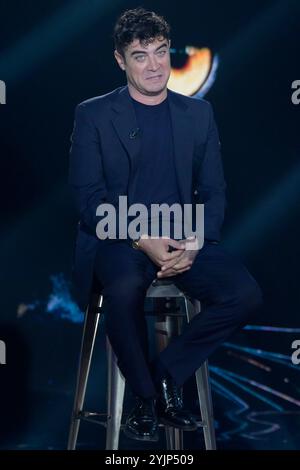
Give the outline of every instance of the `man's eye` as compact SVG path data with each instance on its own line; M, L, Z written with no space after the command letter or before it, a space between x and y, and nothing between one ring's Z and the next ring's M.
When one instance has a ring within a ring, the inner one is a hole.
M164 55L166 52L166 50L162 50L164 51L159 51L159 54Z
M145 56L136 56L136 60L143 60Z

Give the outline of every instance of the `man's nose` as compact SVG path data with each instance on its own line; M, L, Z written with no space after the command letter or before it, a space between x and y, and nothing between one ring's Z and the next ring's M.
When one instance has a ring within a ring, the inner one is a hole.
M154 57L149 56L148 64L148 68L155 71L159 68L159 64L157 59L158 58Z

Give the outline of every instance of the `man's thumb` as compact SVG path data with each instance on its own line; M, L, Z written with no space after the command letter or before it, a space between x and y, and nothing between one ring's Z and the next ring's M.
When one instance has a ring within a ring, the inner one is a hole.
M168 244L175 248L180 249L185 249L185 243L170 239L168 242Z

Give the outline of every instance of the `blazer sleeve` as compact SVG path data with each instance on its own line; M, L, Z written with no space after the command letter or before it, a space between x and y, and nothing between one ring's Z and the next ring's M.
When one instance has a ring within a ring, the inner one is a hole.
M81 228L96 237L96 229L98 222L106 215L100 216L95 214L100 204L113 202L107 200L108 193L104 173L102 156L100 135L94 123L90 112L84 102L76 106L75 113L74 127L71 137L70 162L69 165L69 182L74 196L75 204L79 214ZM117 204L113 204L116 211L116 233L117 237L119 228L118 223L119 217Z
M204 204L204 239L210 241L219 242L221 239L221 229L224 219L226 204L227 206L225 195L226 186L223 169L220 147L220 143L218 131L215 120L213 110L211 104L207 102L209 107L208 112L209 113L207 137L205 146L204 155L197 180L196 194L198 199Z

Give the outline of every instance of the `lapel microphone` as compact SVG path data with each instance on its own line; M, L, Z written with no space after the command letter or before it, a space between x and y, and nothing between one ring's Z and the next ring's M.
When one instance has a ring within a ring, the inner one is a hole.
M133 129L130 133L129 135L130 139L135 139L138 135L140 131L140 128L135 128L137 129Z

